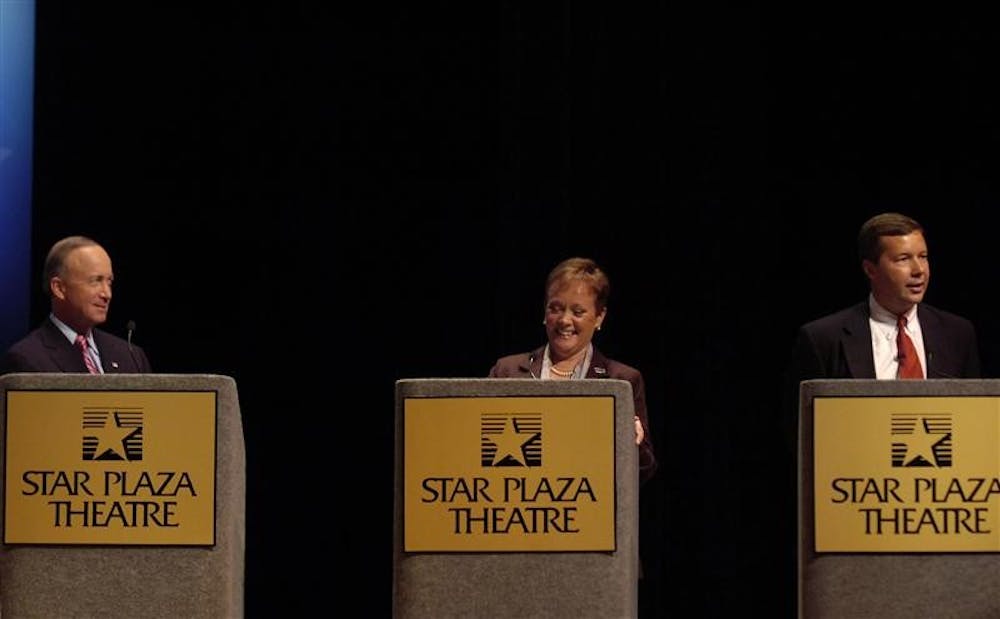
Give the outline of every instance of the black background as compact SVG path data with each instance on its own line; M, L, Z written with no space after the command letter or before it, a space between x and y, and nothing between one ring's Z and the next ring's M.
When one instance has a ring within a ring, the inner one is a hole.
M335 3L200 4L62 3L41 0L37 17L33 261L36 274L49 244L67 234L86 234L102 242L113 257L117 284L107 329L122 334L130 318L157 371L227 374L237 379L247 444L248 488L246 597L248 617L364 606L371 617L391 615L394 382L399 378L484 376L496 357L542 344L542 287L549 268L570 254L594 257L613 279L609 317L596 342L606 354L643 370L661 472L642 490L643 615L721 616L757 610L769 616L792 615L793 468L783 449L778 412L784 371L797 324L863 299L866 289L853 244L860 223L877 212L901 209L926 225L934 274L927 301L971 318L979 329L986 376L997 377L1000 348L995 294L998 115L993 21L961 10L853 12L840 5L823 9L654 3L637 6L440 2L344 9ZM48 307L36 289L31 320L40 322Z

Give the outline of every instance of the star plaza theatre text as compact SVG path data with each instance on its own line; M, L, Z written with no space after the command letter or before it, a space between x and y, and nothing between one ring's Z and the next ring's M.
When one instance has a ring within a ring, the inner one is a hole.
M503 477L498 485L491 487L489 479L482 477L427 477L422 482L421 502L426 503L452 504L456 503L485 505L448 507L448 512L453 516L454 534L506 534L513 533L534 534L557 533L579 533L576 521L577 505L581 500L596 504L598 500L587 477L565 477L530 479L523 477Z
M990 507L1000 496L1000 479L992 478L937 479L917 477L908 482L895 478L836 478L832 480L830 500L834 504L866 505L857 509L864 519L865 535L965 534L992 534L987 525ZM872 502L879 503L880 507L870 507ZM900 506L907 504L919 506Z
M27 470L22 475L22 496L54 497L46 503L52 508L53 527L178 527L177 501L172 499L180 496L195 497L197 493L188 472L147 472L105 471L94 479L88 471ZM94 500L89 497L100 497L106 500Z

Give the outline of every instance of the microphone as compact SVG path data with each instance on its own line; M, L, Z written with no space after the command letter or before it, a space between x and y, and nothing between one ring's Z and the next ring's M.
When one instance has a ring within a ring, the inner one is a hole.
M529 373L532 378L538 379L539 377L535 375L531 367L536 356L533 352L529 354L528 365Z
M127 335L127 342L130 355L134 364L136 373L141 373L142 369L141 365L139 364L135 355L132 343L132 338L133 334L136 329L136 325L135 320L128 320L126 325Z

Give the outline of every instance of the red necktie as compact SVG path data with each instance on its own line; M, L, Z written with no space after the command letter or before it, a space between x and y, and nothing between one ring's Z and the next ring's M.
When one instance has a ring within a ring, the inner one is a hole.
M924 375L916 349L912 341L907 334L905 329L907 322L906 316L900 315L897 321L897 335L898 367L897 378L902 379L923 379Z
M78 335L75 341L76 345L81 351L83 358L88 370L92 374L99 374L100 372L88 351L89 346L87 338L82 335Z

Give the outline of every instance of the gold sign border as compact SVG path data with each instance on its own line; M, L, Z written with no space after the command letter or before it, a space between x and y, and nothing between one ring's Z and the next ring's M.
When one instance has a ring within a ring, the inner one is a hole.
M2 450L3 454L0 481L4 485L2 495L3 507L0 511L0 530L3 536L3 544L7 546L28 547L60 547L67 546L76 548L111 547L138 548L148 547L155 548L171 547L184 548L215 548L218 542L217 522L218 518L219 470L219 389L132 389L92 390L75 388L53 389L31 388L5 389L4 397ZM10 395L18 393L47 393L81 393L107 395L112 397L116 394L149 394L160 395L209 393L213 395L213 404L212 419L214 435L212 447L212 473L213 479L211 503L211 541L202 543L143 542L139 543L117 542L76 542L63 540L55 542L24 542L8 541L7 526L7 505L6 494L9 490L6 485L9 451L6 446L10 427Z
M488 395L412 396L404 398L402 424L403 429L401 463L402 477L400 481L400 499L403 503L401 516L406 519L406 456L405 452L406 436L406 403L410 401L435 400L514 400L590 399L594 398L611 400L610 420L611 424L611 507L611 542L610 547L548 548L535 548L522 546L515 548L468 548L464 549L438 548L402 549L407 554L443 554L498 553L502 554L521 553L529 554L542 553L576 554L583 553L613 553L618 551L618 512L619 506L618 453L616 419L618 407L617 397L612 394L567 394L563 395ZM407 527L405 521L402 525L404 533Z
M894 555L917 554L988 554L1000 552L1000 532L995 530L981 540L966 541L950 538L936 539L928 532L910 537L860 543L855 538L852 545L840 540L829 540L821 546L819 531L821 527L830 527L829 523L821 521L821 497L817 490L822 481L818 473L820 454L817 449L818 437L817 408L831 406L822 414L827 418L846 402L852 402L858 410L853 410L848 414L857 415L869 409L877 409L881 416L874 419L889 423L891 414L901 407L909 415L941 415L944 410L950 418L963 417L965 426L976 425L968 419L977 415L989 421L994 431L976 437L989 443L988 453L997 454L997 449L993 447L1000 413L1000 396L991 395L947 394L921 395L897 394L864 395L843 394L839 395L817 395L812 398L809 419L809 431L811 435L809 450L808 493L812 497L808 507L812 524L810 549L814 554L877 554ZM949 468L928 467L924 472L930 477L946 479L962 473L960 467ZM894 475L904 482L903 488L912 483L911 477L923 469L902 468ZM855 449L861 449L860 441L868 436L852 436L856 441L843 441ZM1000 477L1000 465L990 464L990 471ZM920 507L923 503L904 501L902 507ZM992 510L998 509L997 499L993 499L989 504ZM844 453L831 452L826 454L828 460ZM870 475L859 479L880 480L884 478ZM823 438L824 446L831 439ZM947 477L938 471L948 471Z

